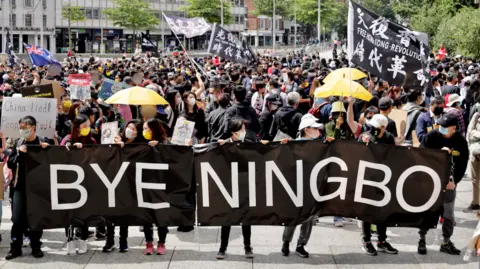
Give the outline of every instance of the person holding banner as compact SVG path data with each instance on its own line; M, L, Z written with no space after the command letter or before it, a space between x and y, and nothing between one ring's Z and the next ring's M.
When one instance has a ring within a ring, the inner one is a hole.
M47 139L36 135L37 122L35 118L31 116L27 116L19 120L19 124L21 137L9 156L7 164L9 169L16 172L16 178L14 183L15 189L12 205L12 218L11 239L12 241L10 250L5 259L10 260L14 259L22 255L23 233L28 229L26 195L26 182L27 178L25 173L26 169L23 159L28 147L37 146L44 148L48 147ZM42 244L40 240L44 231L40 230L29 230L30 244L32 251L32 256L36 258L40 258L44 256L41 246Z

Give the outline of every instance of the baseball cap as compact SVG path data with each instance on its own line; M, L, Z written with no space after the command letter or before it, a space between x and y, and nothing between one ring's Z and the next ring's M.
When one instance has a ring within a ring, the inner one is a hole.
M323 124L319 123L318 124L318 119L311 114L307 113L309 114L305 114L302 118L299 126L299 130L302 130L306 128L312 128L323 129Z
M382 110L386 110L393 106L393 100L391 98L387 97L382 97L379 101L379 108Z
M438 124L441 126L446 128L452 126L457 126L458 121L457 116L451 113L446 113L438 120Z
M266 97L266 101L271 103L274 104L279 105L283 104L279 95L275 93L268 93L270 94Z
M388 124L388 120L384 115L376 114L371 118L373 119L369 120L368 124L375 128L379 129L387 126Z
M448 96L448 103L446 105L447 107L451 107L454 104L458 102L459 103L461 103L463 100L464 99L457 94L452 94Z

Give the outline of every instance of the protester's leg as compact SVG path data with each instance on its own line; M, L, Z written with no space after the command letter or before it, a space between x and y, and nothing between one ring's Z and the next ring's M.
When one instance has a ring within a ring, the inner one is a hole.
M454 246L450 239L453 234L454 230L454 210L455 206L456 190L451 190L449 194L450 196L448 200L452 202L444 203L444 222L442 226L442 232L443 238L442 245L440 251L452 254L458 255L461 251Z
M159 227L157 228L159 240L158 243L160 244L164 244L166 243L166 239L168 232L169 232L168 227Z
M386 231L387 231L387 227L385 225L381 225L377 224L376 227L378 235L378 242L385 242L387 238Z
M153 241L153 229L152 225L147 225L149 226L143 226L145 239L146 243L152 243Z
M120 241L122 242L124 240L126 241L128 237L128 226L120 226Z
M363 221L361 225L362 235L364 243L365 242L370 242L371 240L371 223L370 223Z
M112 244L114 243L115 229L114 223L108 221L106 227L106 234L107 240L106 244Z
M472 200L471 205L479 205L480 203L480 155L476 155L478 156L472 156L471 159L471 178L473 185L473 196Z
M41 242L41 238L43 234L43 230L34 230L36 231L31 230L29 231L30 241L30 245L32 249L40 249L42 244Z
M418 243L418 247L417 251L418 253L423 255L427 254L426 241L426 234L427 234L429 229L427 228L421 228L420 227L419 232L420 239Z
M242 225L242 233L244 242L244 246L246 247L250 247L251 245L251 226L249 225Z
M387 236L386 234L387 228L386 226L381 224L376 224L378 235L377 250L381 252L384 252L390 254L397 254L398 252L398 250L391 246L386 240L387 240Z
M297 245L299 246L303 246L307 245L308 242L311 235L313 224L314 219L312 218L310 218L301 225L300 233Z
M11 233L12 247L20 249L20 253L23 242L23 236L24 232L27 228L26 208L25 197L23 192L17 190L14 193L12 205L12 224Z
M231 226L222 226L221 229L221 240L220 249L224 251L226 251L226 250L228 246L229 237L231 229Z
M295 230L297 226L285 226L282 238L284 243L290 243L292 241Z

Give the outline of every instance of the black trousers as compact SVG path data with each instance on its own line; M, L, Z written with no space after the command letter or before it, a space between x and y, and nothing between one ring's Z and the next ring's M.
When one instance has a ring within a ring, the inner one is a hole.
M222 226L221 231L221 244L220 248L223 250L226 250L228 246L230 232L231 230L231 226ZM251 245L251 226L249 225L242 225L242 233L244 241L244 246L246 247Z
M114 242L115 231L115 227L114 223L108 222L107 225L106 230L107 242L112 243ZM128 226L120 226L120 242L124 241L125 240L126 242L128 235Z
M21 250L23 243L23 237L24 233L28 230L27 214L26 203L26 197L24 191L16 189L14 192L12 203L12 220L11 218L13 224L11 229L11 233L12 247ZM29 230L30 246L34 249L40 248L42 243L40 241L44 230Z
M373 224L366 222L362 222L362 234L364 242L370 242L371 240L371 225ZM387 231L387 227L383 225L376 225L377 230L378 234L378 242L385 242L387 238L386 231Z
M166 240L166 237L168 233L169 232L168 227L157 227L158 235L159 239L158 243L161 244L165 244ZM147 243L153 243L154 238L153 237L153 226L151 225L149 226L143 226L144 230L145 240Z

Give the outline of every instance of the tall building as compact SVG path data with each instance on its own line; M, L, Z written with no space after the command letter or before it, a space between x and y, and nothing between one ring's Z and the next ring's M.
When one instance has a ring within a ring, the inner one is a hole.
M245 0L245 3L248 9L247 15L248 19L247 26L247 30L242 33L244 39L252 46L268 46L272 45L273 36L272 21L272 16L262 15L256 16L252 14L255 10L255 7L252 0ZM289 43L284 39L288 33L288 29L287 32L284 28L284 21L282 17L277 15L275 19L276 21L275 26L276 30L275 34L276 38L276 42L285 43Z
M86 20L72 23L72 42L76 51L81 53L116 52L125 51L130 52L134 51L134 29L125 29L114 25L104 13L104 9L114 7L113 1L109 0L0 0L0 26L2 35L0 37L0 53L4 53L6 44L6 27L10 28L13 35L13 43L15 51L22 53L23 49L22 42L39 45L57 53L68 51L68 21L62 18L62 9L65 5L80 6L85 13ZM144 0L149 2L154 13L161 23L154 29L149 32L151 40L157 44L159 48L178 46L179 42L163 19L162 12L168 15L173 15L185 18L185 12L180 9L188 3L182 0ZM224 27L238 36L246 29L246 20L247 10L243 0L223 0L231 2L233 23ZM192 49L207 48L209 36L203 36L185 40L186 46ZM136 30L135 35L140 36L142 30ZM184 41L180 35L180 41Z

